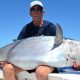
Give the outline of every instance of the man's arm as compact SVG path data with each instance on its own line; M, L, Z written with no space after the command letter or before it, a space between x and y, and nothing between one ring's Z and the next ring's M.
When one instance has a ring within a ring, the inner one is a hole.
M50 29L49 30L50 36L55 36L56 34L56 25L52 24L50 24Z
M24 26L20 32L17 38L17 40L24 39L25 38L26 26Z

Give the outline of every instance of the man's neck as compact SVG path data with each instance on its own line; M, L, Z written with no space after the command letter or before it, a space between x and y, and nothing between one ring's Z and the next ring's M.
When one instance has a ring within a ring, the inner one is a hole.
M40 28L43 24L43 20L39 21L33 21L33 23L35 26L39 26Z

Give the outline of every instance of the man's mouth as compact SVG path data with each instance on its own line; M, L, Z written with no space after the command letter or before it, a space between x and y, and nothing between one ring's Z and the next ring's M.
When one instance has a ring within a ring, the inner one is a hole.
M40 19L40 17L38 16L34 16L35 19Z

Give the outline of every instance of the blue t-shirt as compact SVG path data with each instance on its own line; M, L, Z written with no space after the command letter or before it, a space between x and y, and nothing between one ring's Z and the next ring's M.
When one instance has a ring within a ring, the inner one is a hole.
M18 40L21 39L22 39L34 36L38 36L42 35L47 36L55 36L56 34L56 26L52 23L48 21L44 20L43 23L43 25L41 26L35 26L33 23L33 21L28 24L25 25L18 36L17 40L18 38Z

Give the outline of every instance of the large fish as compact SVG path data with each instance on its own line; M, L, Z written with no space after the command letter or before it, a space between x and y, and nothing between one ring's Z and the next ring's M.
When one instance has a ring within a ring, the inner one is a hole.
M33 69L40 65L46 65L56 67L65 67L72 66L73 62L76 61L80 61L80 42L78 41L76 41L69 39L64 38L63 40L63 33L61 28L59 24L55 25L57 26L56 29L56 36L37 36L24 39L20 40L16 40L16 41L8 45L1 48L0 49L0 61L6 61L24 70L28 70Z

